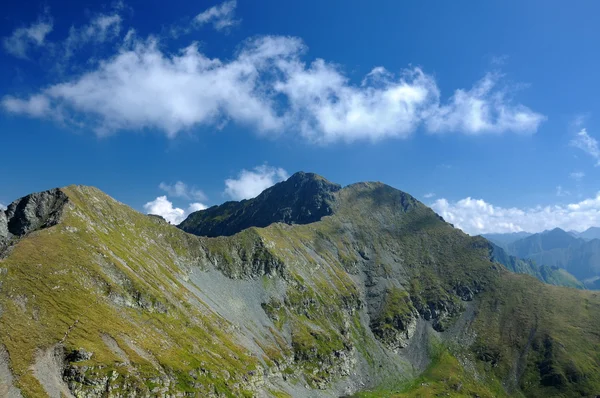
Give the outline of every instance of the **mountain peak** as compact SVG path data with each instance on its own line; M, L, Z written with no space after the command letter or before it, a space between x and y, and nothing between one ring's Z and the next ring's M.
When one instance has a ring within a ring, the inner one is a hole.
M179 226L184 231L202 236L228 236L250 227L264 227L277 222L281 222L289 224L304 224L319 221L322 217L333 213L334 194L341 189L341 185L330 182L316 173L297 172L286 180L278 183L264 191L255 198L239 201L232 201L190 214Z
M589 240L596 239L600 238L600 228L598 227L591 227L586 230L576 235L577 236L586 240Z
M327 179L320 175L315 173L310 172L298 171L291 175L287 180L283 181L284 182L290 182L306 180L321 180L331 184L334 184L330 182Z
M565 234L569 235L568 232L567 232L562 229L558 227L554 228L550 230L547 230L542 233L546 234Z

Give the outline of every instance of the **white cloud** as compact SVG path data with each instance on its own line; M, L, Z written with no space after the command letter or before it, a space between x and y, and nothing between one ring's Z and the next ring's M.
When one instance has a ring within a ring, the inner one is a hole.
M2 203L0 203L0 210L6 210L7 208L7 206L6 206Z
M68 36L64 43L65 51L65 57L70 58L75 50L90 42L97 43L102 43L117 38L121 29L122 17L115 13L113 14L99 14L92 19L89 24L76 28L73 26L70 28Z
M50 115L51 105L50 99L46 96L42 94L36 94L25 100L18 99L11 97L6 97L3 99L2 104L6 111L11 113L24 114L33 117L46 117Z
M571 140L570 145L577 148L582 150L591 156L596 160L596 166L600 166L600 151L598 141L594 138L590 136L585 128L583 128L577 133L575 139Z
M172 202L168 200L167 196L159 196L154 200L147 203L144 206L145 211L149 214L159 215L172 224L179 224L192 212L205 209L208 207L200 203L191 203L186 210L180 208L174 207Z
M431 192L424 194L424 198L431 198L435 196L436 196L436 194Z
M196 203L191 203L188 207L188 214L197 211L204 210L208 208L208 206L198 202L194 202Z
M195 44L172 56L165 55L159 49L156 40L139 41L133 38L131 47L122 49L116 56L100 64L98 69L71 81L49 87L41 94L53 102L91 116L97 132L101 134L117 130L153 128L163 130L172 138L180 131L196 125L214 125L230 119L245 125L252 125L261 131L271 131L283 128L282 120L276 113L270 99L264 95L258 82L260 69L264 69L273 62L290 56L302 44L296 39L266 37L249 42L233 61L225 63L217 59L210 59L199 52ZM4 108L8 110L7 103L28 102L8 96L3 99Z
M414 131L421 120L423 111L437 99L437 89L434 79L418 69L404 71L398 79L383 68L375 68L369 73L360 86L351 85L347 78L340 73L335 66L319 59L308 67L296 59L282 67L287 79L275 83L275 90L286 95L291 107L293 124L299 126L303 135L313 140L327 143L340 140L353 141L360 139L376 140L388 137L406 137Z
M164 191L170 196L178 198L200 200L207 200L207 198L203 191L189 186L182 181L178 181L173 184L169 184L162 182L159 184L159 188Z
M527 107L519 104L513 105L510 100L505 89L494 90L498 85L500 76L489 72L483 79L476 83L472 89L468 91L462 89L456 90L455 94L450 98L449 104L432 108L430 113L426 117L426 124L429 131L434 132L463 132L468 134L501 133L508 131L520 133L535 133L546 117L533 111Z
M194 22L200 26L209 23L217 30L220 31L239 23L239 21L234 19L234 15L237 4L235 0L229 0L231 1L226 1L216 6L210 8L199 14L194 18Z
M583 172L574 172L570 173L570 178L576 181L580 181L585 177L585 173Z
M473 199L469 197L452 203L444 199L439 199L430 206L447 221L471 235L486 233L503 233L525 231L534 233L558 227L567 230L582 231L592 226L600 226L600 191L596 197L584 200L580 202L566 205L552 205L521 209L517 208L506 208L495 206L480 199Z
M179 224L185 217L185 211L180 208L174 208L172 202L169 201L166 196L160 196L153 201L149 202L144 205L144 208L148 214L153 214L161 216L171 223L175 224Z
M200 126L216 128L230 121L253 128L260 132L281 133L285 131L299 134L310 142L327 143L340 141L377 140L392 137L403 138L409 136L421 125L429 132L458 131L469 134L512 132L534 132L545 117L522 105L513 105L501 87L497 75L488 75L471 90L457 90L447 106L442 104L438 87L433 77L416 68L394 75L382 67L375 68L358 84L354 84L335 65L319 59L308 65L300 60L306 46L297 37L263 36L246 41L233 59L225 61L203 55L195 43L175 53L164 53L156 39L139 40L133 33L128 33L123 45L116 55L103 61L92 71L42 90L36 96L38 102L45 98L52 112L27 112L31 98L4 97L2 104L6 111L40 117L60 114L63 121L72 118L91 126L101 135L121 130L157 129L172 137L185 130Z
M10 36L3 39L3 45L6 51L16 57L24 59L27 59L29 50L33 46L39 47L44 46L46 37L53 30L53 24L52 20L49 16L46 15L39 17L38 21L27 27L16 28Z
M227 179L225 182L226 188L224 193L235 200L249 199L257 196L263 191L278 182L288 178L288 174L283 168L277 168L266 165L256 167L251 171L243 169L239 174L237 179Z

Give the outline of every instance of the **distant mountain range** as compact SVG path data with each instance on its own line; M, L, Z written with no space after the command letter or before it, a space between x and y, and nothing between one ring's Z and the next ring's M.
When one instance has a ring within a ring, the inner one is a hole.
M590 227L590 228L583 232L577 234L576 237L577 236L586 240L599 239L600 239L600 227Z
M508 251L490 241L491 247L491 251L490 256L492 260L501 264L513 272L531 275L546 283L559 286L564 286L582 289L586 288L585 284L564 269L555 266L539 265L532 260L519 258L508 253Z
M506 233L484 234L482 236L497 245L501 247L505 247L509 244L532 235L532 233L526 232L522 232Z
M586 286L592 288L598 288L597 284L600 277L600 227L592 227L581 233L573 231L568 232L558 228L549 231L533 234L523 232L506 234L487 234L482 236L505 250L508 254L519 258L532 260L537 265L564 269L580 280L585 282Z

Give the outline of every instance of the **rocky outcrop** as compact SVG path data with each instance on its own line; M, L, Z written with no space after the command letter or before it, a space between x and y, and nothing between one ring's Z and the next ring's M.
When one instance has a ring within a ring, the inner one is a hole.
M252 231L245 231L242 239L237 244L228 246L221 244L220 239L211 242L207 253L209 261L218 269L231 279L253 279L265 276L272 277L279 276L285 279L286 275L285 264L278 258L271 253L257 234Z
M31 194L17 200L10 204L5 211L0 211L0 244L5 243L13 236L19 237L36 230L52 226L58 223L62 215L64 207L68 200L67 196L59 189L52 189L47 191Z
M255 198L238 202L229 202L193 213L178 226L185 231L196 235L213 237L220 236L229 236L253 226L264 227L277 222L292 224L304 224L319 221L322 217L333 214L334 193L341 189L340 185L332 183L313 173L298 172L285 181L272 186Z
M0 209L0 247L2 244L2 242L8 238L8 220L5 211L4 211Z
M14 378L10 368L10 359L8 353L3 345L0 345L0 397L15 398L22 398L22 395L19 389L14 386Z

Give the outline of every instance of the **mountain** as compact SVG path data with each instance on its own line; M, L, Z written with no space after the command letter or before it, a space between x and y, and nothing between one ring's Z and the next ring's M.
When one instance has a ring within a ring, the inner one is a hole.
M242 230L253 226L264 227L277 222L281 222L289 224L304 224L318 221L324 216L332 214L333 194L341 189L340 185L332 183L313 173L297 172L287 180L279 183L267 189L255 198L238 202L229 202L190 214L179 226L183 230L196 235L213 237L220 236L230 236Z
M505 248L509 244L532 235L531 233L525 232L521 232L505 233L499 233L483 234L481 235L496 245Z
M559 228L554 228L556 229L535 234L514 242L508 245L510 252L515 254L516 256L525 258L538 253L558 251L572 247L579 247L583 242L583 240L572 236L571 234Z
M380 183L359 183L336 189L320 176L305 174L309 180L285 198L273 198L272 213L240 211L245 224L233 219L220 237L193 236L159 218L141 214L92 187L74 186L34 194L14 202L0 216L0 396L52 397L243 396L277 397L386 396L590 396L600 391L600 334L600 298L594 292L547 285L528 275L514 274L492 259L493 246L482 237L471 237L456 229L412 196ZM206 225L196 223L197 231L216 233L221 208L214 209ZM241 227L265 222L265 216L274 223L263 227ZM329 208L317 220L313 209ZM234 203L229 208L239 210L242 205ZM316 207L314 198L325 198Z
M552 285L572 287L580 289L584 289L585 285L572 275L562 268L546 266L546 265L539 266L529 259L521 259L517 257L509 255L507 251L493 243L491 243L492 248L491 255L492 260L503 265L512 272L531 275L544 282Z
M600 240L596 239L588 241L579 237L575 237L571 234L561 229L558 228L533 235L514 242L508 245L506 249L509 254L519 257L533 260L535 263L552 267L563 268L580 280L584 280L600 276Z
M600 239L600 227L591 227L586 230L580 233L578 233L578 237L579 237L586 240Z
M317 221L323 217L332 214L336 205L335 194L342 188L313 173L298 172L285 181L276 184L253 199L229 202L190 214L178 227L185 231L196 235L213 237L220 236L230 236L250 227L263 227L279 222L291 225L296 224L304 224ZM491 248L491 259L503 265L513 272L529 274L549 284L579 288L584 288L583 284L565 270L547 266L538 267L532 261L519 259L507 254L502 246L492 243ZM532 235L526 232L519 232L508 234L496 234L484 235L487 239L496 238L505 243Z

